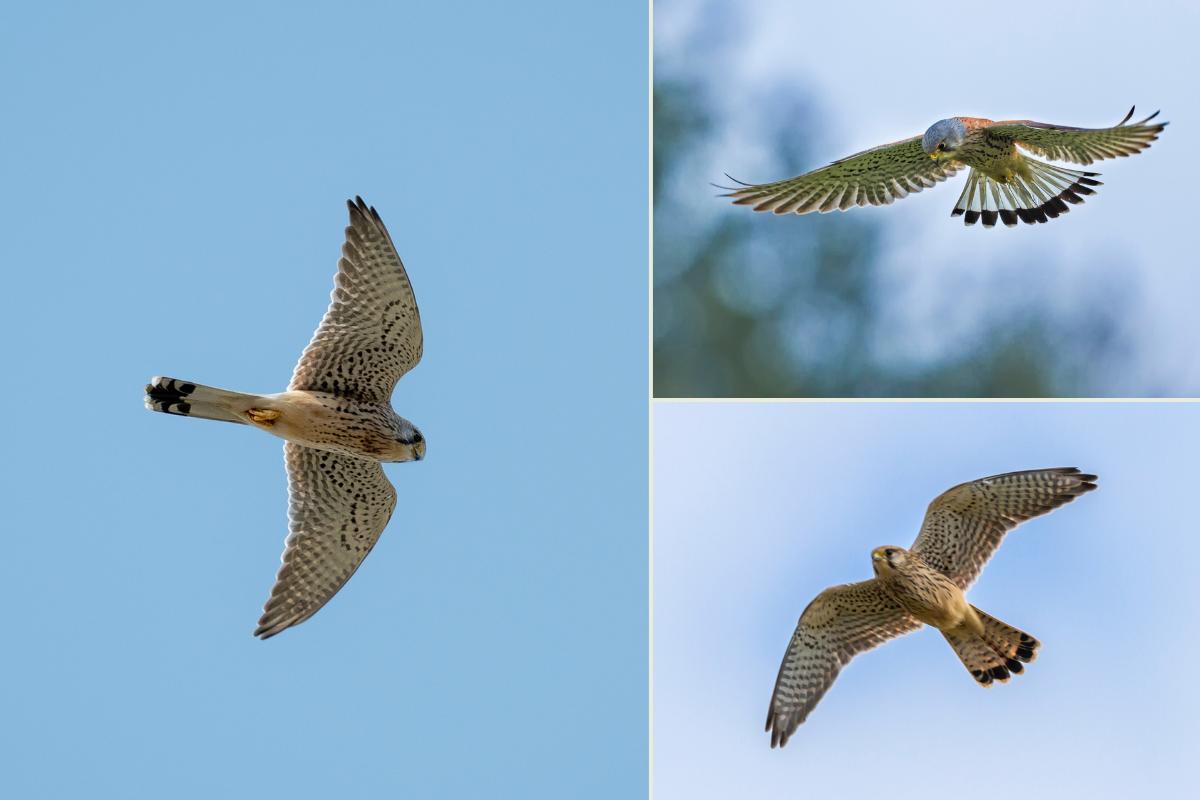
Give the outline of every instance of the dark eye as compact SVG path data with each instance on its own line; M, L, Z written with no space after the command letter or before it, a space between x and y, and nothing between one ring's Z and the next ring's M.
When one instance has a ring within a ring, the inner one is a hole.
M895 550L893 549L889 549L885 550L885 555L889 558L890 558L895 554Z
M945 147L945 143L944 142L937 144L937 150L940 151L944 151Z

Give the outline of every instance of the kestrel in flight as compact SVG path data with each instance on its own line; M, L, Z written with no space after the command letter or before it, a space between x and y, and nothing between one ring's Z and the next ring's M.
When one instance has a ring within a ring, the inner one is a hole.
M1128 124L1134 109L1116 127L1091 129L1020 120L998 122L982 118L954 117L936 122L922 135L867 150L791 179L759 185L745 184L726 195L736 204L754 206L752 210L802 214L847 209L855 205L885 205L943 181L965 166L971 168L963 191L951 214L963 217L967 226L981 219L985 227L993 227L998 219L1006 225L1043 223L1069 211L1068 203L1078 204L1095 191L1097 173L1068 169L1037 160L1023 151L1055 160L1087 165L1101 159L1135 154L1149 147L1168 123L1149 124L1158 112L1137 123Z
M308 619L339 591L372 549L389 520L396 503L396 492L382 470L381 462L417 461L425 457L426 442L414 424L394 413L389 399L398 380L419 362L424 346L418 307L405 269L379 214L358 198L348 203L350 220L328 310L299 360L286 392L263 395L239 393L172 378L154 377L146 388L145 407L154 411L250 425L284 439L285 462L289 480L289 530L277 578L254 635L265 639Z
M1031 636L984 613L967 602L963 591L973 582L1006 533L1021 522L1046 513L1095 488L1096 475L1083 474L1076 468L1053 468L996 475L955 486L935 499L928 508L918 537L909 551L897 546L881 546L871 552L875 577L863 582L834 586L820 593L802 613L779 670L766 721L772 747L783 746L824 695L843 666L857 654L927 624L938 628L976 681L985 687L1023 671L1023 664L1033 662L1040 643Z

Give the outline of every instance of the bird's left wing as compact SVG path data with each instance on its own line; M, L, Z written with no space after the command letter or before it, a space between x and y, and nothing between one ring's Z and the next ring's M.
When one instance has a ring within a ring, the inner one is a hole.
M841 668L857 654L895 637L919 628L922 624L910 616L884 592L876 579L830 587L818 595L802 613L779 670L766 721L766 730L771 733L771 747L783 746L820 700L834 681Z
M855 205L885 205L932 186L956 173L958 165L950 159L934 161L921 149L921 137L917 136L858 153L811 172L787 180L757 185L748 184L723 196L733 198L734 204L752 205L754 211L772 211L776 214L822 212L847 209Z
M963 589L974 580L1008 531L1024 521L1046 513L1096 488L1097 476L1082 473L1076 468L1055 468L1007 473L980 479L953 487L931 502L912 551Z
M345 231L345 240L329 308L295 368L289 389L328 392L368 402L388 402L397 381L418 363L423 351L423 337L418 307L405 269L379 214L359 197L348 203L350 224Z
M349 579L373 547L390 519L396 502L396 491L384 474L380 463L343 454L309 448L289 442L284 445L289 484L289 532L276 581L254 634L265 639L308 619L330 600Z
M1168 123L1150 123L1159 112L1133 124L1126 124L1133 114L1133 108L1118 126L1095 129L1080 128L1025 120L995 122L985 129L988 137L999 137L1012 141L1034 153L1050 159L1087 165L1101 159L1133 155L1146 149L1159 135Z

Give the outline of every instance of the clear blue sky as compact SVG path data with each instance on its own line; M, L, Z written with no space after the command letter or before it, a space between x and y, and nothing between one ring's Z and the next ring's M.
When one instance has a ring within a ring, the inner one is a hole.
M0 793L7 797L634 797L646 787L646 4L633 1L607 4L513 3L6 4L0 12L0 87L6 125L0 157L0 258L5 267L4 531L0 594L5 612ZM346 588L312 620L265 643L250 636L276 571L287 526L281 443L248 428L150 414L142 408L142 384L157 373L250 391L280 391L327 304L346 218L345 199L358 193L380 210L407 265L425 319L425 360L399 384L394 404L427 435L427 461L387 467L401 500L377 549Z
M654 648L655 778L657 799L821 796L923 798L968 794L971 798L1183 796L1191 790L1200 697L1194 680L1200 600L1194 581L1195 523L1188 513L1195 494L1195 443L1200 435L1200 407L1193 404L895 404L687 405L658 403L655 410ZM979 689L935 630L924 629L856 657L784 750L771 750L762 726L779 664L801 610L824 587L870 577L869 551L880 544L911 544L930 499L959 482L1010 470L1071 465L1099 474L1099 490L1011 532L967 595L976 606L1039 637L1044 647L1026 673L990 690Z
M1200 129L1195 78L1200 69L1195 38L1200 25L1200 4L1187 0L1137 4L1120 0L1076 0L1040 4L840 2L658 0L655 5L655 77L699 73L732 124L717 131L709 152L681 170L675 179L695 188L696 213L722 217L735 211L713 197L709 181L722 182L723 172L754 183L785 178L774 134L798 98L810 98L824 124L816 129L796 124L793 135L812 155L811 169L876 145L920 134L936 120L954 115L1032 119L1089 128L1117 124L1133 103L1144 116L1160 108L1170 126L1145 154L1096 163L1105 185L1087 203L1049 224L988 231L949 218L962 177L883 208L857 208L847 213L888 220L886 258L880 268L896 309L875 349L898 364L955 351L996 308L1028 306L1033 290L1065 316L1094 297L1120 297L1118 333L1130 350L1121 370L1096 388L1109 396L1200 396L1200 317L1194 310L1200 287L1191 221L1195 187L1200 179ZM755 225L820 225L820 216L782 218L756 216Z

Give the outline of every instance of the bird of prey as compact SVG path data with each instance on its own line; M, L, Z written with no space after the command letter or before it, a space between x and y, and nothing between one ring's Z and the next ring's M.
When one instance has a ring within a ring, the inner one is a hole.
M1087 166L1100 159L1136 154L1149 147L1168 123L1150 123L1159 112L1130 125L1133 108L1116 127L1088 129L1023 120L1001 121L970 117L953 117L935 122L924 134L867 150L794 178L766 184L742 184L725 195L736 204L754 206L752 210L802 214L847 209L855 205L885 205L943 181L964 167L971 168L963 191L951 214L963 217L967 226L981 219L985 227L994 227L998 219L1006 225L1043 223L1069 211L1068 203L1078 204L1095 192L1099 173L1067 169L1033 158L1030 154Z
M766 721L772 747L783 746L824 695L843 666L857 654L927 624L938 628L977 683L986 687L1023 672L1023 664L1033 662L1040 643L1033 637L969 605L963 592L973 582L1006 533L1021 522L1046 513L1096 488L1096 476L1071 468L1054 468L996 475L955 486L936 498L928 507L919 535L909 551L897 546L879 546L871 554L875 577L867 581L830 587L818 595L802 613L779 670Z
M145 407L154 411L250 425L285 440L284 451L289 484L289 530L277 578L254 635L265 639L308 619L336 594L367 556L390 519L397 496L380 463L422 460L427 446L417 427L394 412L389 399L398 380L419 362L424 348L419 311L405 268L377 211L358 198L348 203L349 218L329 308L296 365L287 392L261 395L235 392L172 378L154 377L146 388Z

